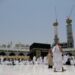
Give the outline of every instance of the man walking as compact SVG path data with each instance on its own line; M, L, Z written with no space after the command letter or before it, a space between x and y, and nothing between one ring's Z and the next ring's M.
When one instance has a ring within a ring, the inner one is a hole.
M63 51L59 43L56 43L52 50L53 56L53 60L54 68L54 72L62 72L66 70L63 69L63 65L62 56Z

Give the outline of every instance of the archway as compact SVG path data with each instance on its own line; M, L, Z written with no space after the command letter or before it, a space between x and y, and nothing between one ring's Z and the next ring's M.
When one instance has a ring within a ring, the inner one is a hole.
M14 54L13 52L8 55L10 56L15 56L15 52Z
M5 56L7 54L4 52L0 52L0 56Z
M24 54L23 53L19 53L19 56L24 56Z

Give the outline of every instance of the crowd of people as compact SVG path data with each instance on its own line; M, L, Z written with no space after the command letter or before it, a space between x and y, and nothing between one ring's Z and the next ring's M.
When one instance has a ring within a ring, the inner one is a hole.
M46 57L45 55L43 59L42 56L41 56L37 58L36 59L36 55L35 57L34 55L32 60L24 60L20 59L16 60L10 59L12 60L6 60L2 58L0 60L0 64L4 64L11 65L22 64L27 65L30 64L28 65L32 64L35 65L36 64L40 65L38 64L42 65L40 64L48 65L49 70L51 68L55 69L54 70L54 72L64 72L65 70L63 66L64 65L75 65L75 60L74 56L71 55L73 54L67 53L68 54L63 54L63 50L59 43L56 43L52 49L49 49L47 56Z
M48 55L43 58L45 59L43 59L40 57L37 59L38 64L42 63L42 59L43 60L43 63L48 65L48 68L53 68L54 70L54 72L62 72L66 71L63 66L64 65L74 65L75 67L75 60L74 56L70 53L65 53L64 55L63 50L60 44L61 43L56 43L52 49L49 49L48 54ZM36 57L34 55L33 59L33 63L36 63ZM41 62L38 62L39 61Z

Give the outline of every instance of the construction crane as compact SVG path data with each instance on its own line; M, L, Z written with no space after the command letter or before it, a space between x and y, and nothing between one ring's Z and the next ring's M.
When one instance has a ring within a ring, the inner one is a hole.
M74 9L74 7L75 5L73 5L67 18L66 21L67 24L71 24L72 23L71 16Z

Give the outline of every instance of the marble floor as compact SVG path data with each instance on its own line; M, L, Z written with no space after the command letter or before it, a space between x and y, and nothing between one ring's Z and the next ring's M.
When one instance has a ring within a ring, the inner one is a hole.
M75 66L71 65L73 66L65 66L63 67L67 70L64 72L54 72L53 69L48 69L48 66L46 65L13 65L15 66L11 65L0 65L0 75L75 75Z

